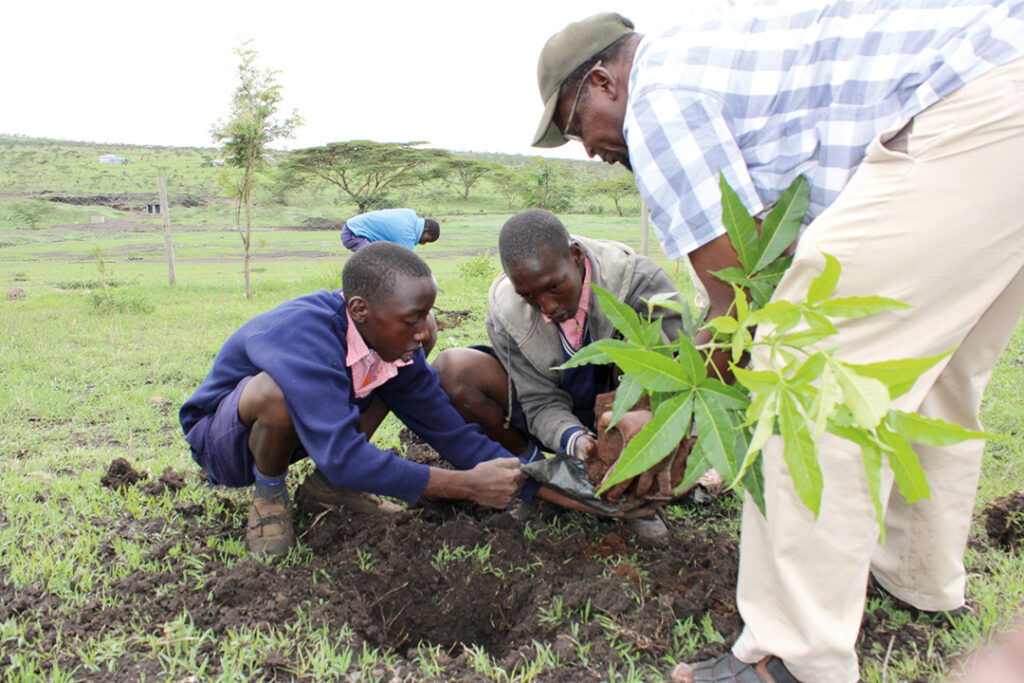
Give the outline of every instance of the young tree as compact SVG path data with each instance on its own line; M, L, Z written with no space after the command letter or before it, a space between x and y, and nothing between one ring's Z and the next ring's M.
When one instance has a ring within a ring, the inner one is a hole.
M250 268L252 251L251 228L252 194L258 175L267 165L266 156L269 145L276 139L292 137L295 129L302 124L302 118L293 110L291 117L280 120L275 116L281 100L281 87L276 81L278 71L260 70L254 64L259 54L245 42L234 50L241 60L238 68L240 82L233 95L230 118L225 122L219 120L211 129L214 142L224 142L225 163L238 171L234 176L222 184L228 186L236 200L235 224L244 246L244 265L246 297L252 299ZM244 229L241 219L244 210Z
M622 199L629 197L636 197L638 194L633 180L631 176L623 175L611 180L594 182L587 185L585 190L591 193L607 196L613 201L619 216L623 216L621 205Z
M367 211L382 200L388 190L427 180L432 176L437 162L449 158L449 152L438 149L419 149L423 142L383 143L364 140L330 143L324 146L293 151L282 168L291 184L298 184L311 178L337 187L356 204L360 213Z

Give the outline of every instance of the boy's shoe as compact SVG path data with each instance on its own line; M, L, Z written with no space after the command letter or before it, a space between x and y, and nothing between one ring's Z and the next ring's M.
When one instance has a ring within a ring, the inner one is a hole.
M361 513L395 513L405 510L402 506L382 499L375 495L352 489L333 485L319 469L315 469L306 478L296 491L296 503L303 512L317 514L327 509L343 507L351 511Z
M649 517L638 517L625 520L627 525L637 537L641 544L647 546L666 546L670 539L670 533L666 518L662 509L658 509L654 515Z
M256 555L265 554L277 559L284 557L294 543L294 533L292 525L292 504L286 495L273 498L254 498L250 506L246 542L248 550Z

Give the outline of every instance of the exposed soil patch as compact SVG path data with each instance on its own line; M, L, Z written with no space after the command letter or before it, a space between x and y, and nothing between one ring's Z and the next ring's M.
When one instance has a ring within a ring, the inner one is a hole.
M298 225L290 226L284 226L278 229L285 230L308 231L336 231L340 232L344 225L344 221L337 221L319 217L308 217Z
M994 500L985 511L986 522L985 527L990 540L996 546L1008 551L1021 545L1021 541L1024 536L1024 491L1017 491L1010 495Z
M147 204L160 203L156 193L137 193L131 194L126 193L122 194L101 194L80 196L62 195L47 196L48 201L80 206L103 206L122 211L145 211ZM210 198L201 197L190 195L177 195L168 199L170 205L187 208L207 205L211 203Z
M434 311L437 322L437 329L441 330L459 327L464 321L472 316L474 312L467 310L455 310L447 311L435 308Z
M622 666L615 647L626 643L637 655L637 665L668 669L662 657L678 651L679 625L692 617L698 633L703 618L722 638L703 639L694 658L718 655L738 636L741 626L734 595L738 557L736 537L713 526L685 529L677 524L669 548L640 548L620 521L567 513L542 505L528 522L468 503L426 500L399 513L359 513L343 509L296 511L296 533L312 552L297 563L273 564L251 559L229 566L208 541L213 538L241 539L244 504L219 495L212 504L175 501L167 518L137 519L126 513L104 521L105 535L98 545L102 572L118 564L117 539L129 539L148 547L147 559L158 561L162 571L138 571L117 580L79 607L65 610L62 600L36 584L16 589L0 567L0 621L31 613L30 624L16 651L53 652L63 668L80 666L74 645L116 631L167 637L165 627L186 614L197 629L212 631L214 638L197 644L198 655L210 656L205 676L217 676L217 643L239 628L279 628L303 616L335 633L354 629L349 645L358 653L364 643L396 654L374 680L483 682L461 646L478 645L508 672L538 657L538 643L556 653L563 666L546 670L536 681L606 681L609 666ZM881 658L890 646L944 654L930 622L895 620L882 609L866 613L858 648L861 655ZM184 473L168 468L155 480L136 471L126 459L113 460L101 484L121 490L136 486L150 496L174 496L199 471ZM77 669L83 680L126 681L160 678L161 666L139 637L130 641L112 672ZM268 653L261 665L266 679L293 680L294 663L280 653ZM424 675L415 662L420 644L442 647L442 676ZM438 466L446 465L433 450L407 432L402 435L408 458ZM736 513L719 501L706 506L705 514L724 519ZM8 666L15 651L0 642L0 667ZM578 658L579 643L589 644L585 667Z

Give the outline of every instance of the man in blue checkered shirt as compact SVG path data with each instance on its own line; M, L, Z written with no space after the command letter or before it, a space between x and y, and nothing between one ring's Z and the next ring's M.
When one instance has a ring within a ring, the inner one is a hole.
M721 222L720 171L754 216L762 217L796 177L805 175L812 191L807 223L775 298L799 301L824 264L822 252L838 257L843 269L836 296L881 294L912 304L909 310L836 323L841 358L865 363L958 350L926 374L893 406L979 429L978 406L995 363L1024 311L1024 217L1018 205L1024 189L1024 0L878 0L870 2L789 1L724 9L708 21L675 28L656 38L642 35L622 16L607 12L570 25L547 41L540 58L537 75L545 108L533 145L547 148L578 140L590 156L631 168L667 257L688 256L710 299L710 317L727 314L734 292L709 273L739 264ZM916 449L931 486L931 498L909 506L892 485L892 470L882 470L887 544L881 545L858 446L825 434L818 441L826 494L817 520L796 496L777 437L764 448L767 517L747 500L743 518L737 602L746 627L730 653L717 660L676 667L674 680L857 681L859 674L855 648L870 573L880 588L922 611L953 613L965 606L964 556L984 442Z

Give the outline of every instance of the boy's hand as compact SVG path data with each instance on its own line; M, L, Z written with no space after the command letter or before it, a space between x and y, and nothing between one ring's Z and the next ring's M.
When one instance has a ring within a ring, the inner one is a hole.
M521 470L521 462L516 458L499 458L480 463L471 470L464 472L468 493L467 498L479 504L500 509L507 507L519 492L526 477Z

